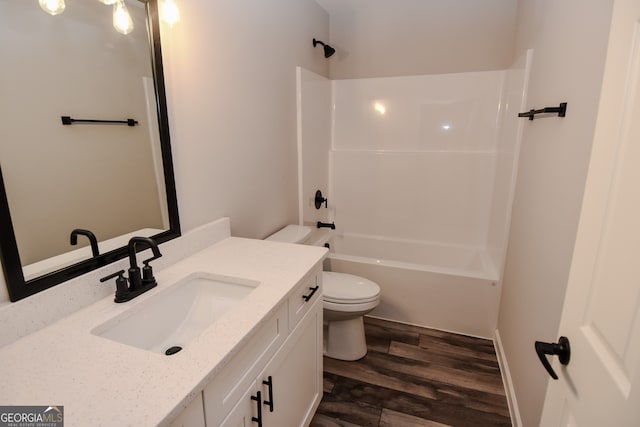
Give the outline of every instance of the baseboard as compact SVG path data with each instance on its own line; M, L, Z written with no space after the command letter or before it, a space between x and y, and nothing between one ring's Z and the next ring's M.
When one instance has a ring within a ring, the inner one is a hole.
M429 329L465 336L482 339L493 341L493 338L485 336L468 333L461 332L456 330L453 330L426 325L404 321L383 316L368 314L363 316L366 317L386 321L414 327Z
M499 330L496 328L494 338L494 344L499 365L507 399L512 425L515 427L522 427L522 423L515 394L512 380L505 353L503 348Z

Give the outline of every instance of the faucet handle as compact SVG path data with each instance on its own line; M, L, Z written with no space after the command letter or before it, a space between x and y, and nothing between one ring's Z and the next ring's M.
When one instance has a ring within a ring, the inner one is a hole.
M118 277L118 280L124 279L127 280L124 278L124 274L125 270L121 270L119 271L114 273L100 279L100 282L105 282L113 278Z
M105 282L113 278L117 277L116 281L116 285L115 302L123 302L129 300L125 297L130 291L127 278L124 277L125 270L121 270L100 279L100 282Z
M146 267L148 267L150 262L163 256L161 255L163 254L159 253L156 256L154 253L154 256L146 260L142 261L143 265Z
M142 261L143 265L142 272L142 284L148 284L155 283L156 281L153 272L152 267L148 264L152 261L163 256L159 252L156 256L156 254L152 257L146 260Z
M328 198L323 197L321 190L317 190L315 194L314 202L316 209L320 209L323 203L325 204L325 208L328 208Z

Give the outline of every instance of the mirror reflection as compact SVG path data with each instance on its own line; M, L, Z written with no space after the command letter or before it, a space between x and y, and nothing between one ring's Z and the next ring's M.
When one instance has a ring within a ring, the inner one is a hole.
M138 0L125 2L133 24L133 30L124 36L113 28L113 6L106 6L98 0L66 0L64 13L54 16L45 13L36 2L0 0L0 55L3 59L3 70L0 76L0 159L16 241L26 281L93 257L90 241L86 233L76 234L76 245L72 244L72 232L77 229L90 231L96 237L98 252L102 254L123 246L131 235L152 236L170 228L152 65L144 4ZM61 116L93 120L136 120L136 125L101 123L63 125Z

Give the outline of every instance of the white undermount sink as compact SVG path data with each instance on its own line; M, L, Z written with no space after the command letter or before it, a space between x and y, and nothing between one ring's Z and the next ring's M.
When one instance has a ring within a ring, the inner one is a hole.
M252 280L219 276L206 273L196 272L178 281L167 289L136 305L130 309L93 329L92 334L139 348L163 354L174 354L184 347L231 308L239 302L258 286L259 282Z

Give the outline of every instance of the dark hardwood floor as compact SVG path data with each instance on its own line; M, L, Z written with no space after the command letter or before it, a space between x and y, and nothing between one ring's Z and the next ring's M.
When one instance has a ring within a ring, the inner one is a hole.
M367 356L359 361L346 362L324 357L324 396L310 427L346 427L369 426L392 427L417 426L441 427L448 426L511 426L505 393L492 341L370 318L364 318L368 350Z

